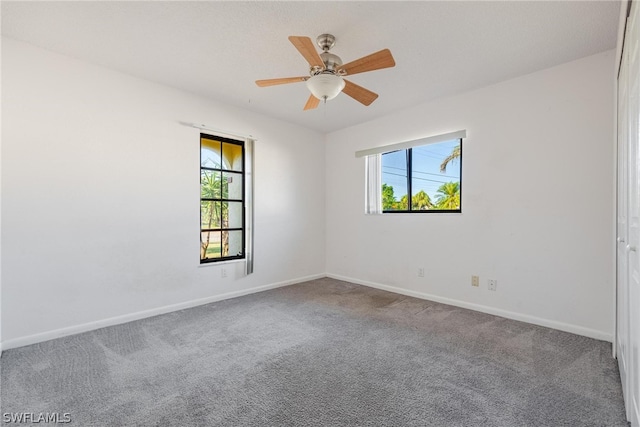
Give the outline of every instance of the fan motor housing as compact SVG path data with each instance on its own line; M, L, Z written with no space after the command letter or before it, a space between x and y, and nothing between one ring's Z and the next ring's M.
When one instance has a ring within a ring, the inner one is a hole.
M338 69L343 63L340 57L334 54L325 51L319 55L323 61L325 65L325 71L329 71L335 73Z

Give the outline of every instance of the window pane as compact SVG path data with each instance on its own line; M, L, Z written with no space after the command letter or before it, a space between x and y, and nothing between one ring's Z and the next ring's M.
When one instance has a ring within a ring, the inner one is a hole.
M225 213L224 220L223 228L241 228L243 224L243 207L241 202L223 202L223 209Z
M222 231L223 249L223 256L237 256L242 255L243 246L243 235L242 231L237 231Z
M220 155L221 151L221 142L212 140L211 139L201 138L201 167L216 168L221 168L221 164L222 164Z
M201 198L208 198L217 199L221 198L221 172L216 171L212 171L201 169Z
M244 184L244 163L243 142L219 137L211 137L201 134L201 248L200 253L202 261L221 261L229 258L244 257Z
M209 232L201 232L201 259L221 258L221 241L222 240L220 231L213 231Z
M461 155L460 140L443 142L412 148L412 209L419 210L429 209L438 210L460 210L460 187Z
M243 199L243 187L242 174L238 173L224 172L223 175L223 197L225 198L241 200Z
M242 146L240 145L225 142L223 145L223 159L224 157L223 168L225 169L238 171L242 171L243 169Z
M201 201L201 229L208 229L221 228L221 202Z
M407 169L407 151L405 150L382 154L382 200L383 210L408 210Z

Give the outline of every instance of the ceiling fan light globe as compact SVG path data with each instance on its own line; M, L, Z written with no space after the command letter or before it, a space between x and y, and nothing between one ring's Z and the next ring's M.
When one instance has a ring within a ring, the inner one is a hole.
M336 97L342 90L345 86L345 83L342 77L337 75L324 73L313 76L308 79L306 83L309 90L317 99L324 100L330 100Z

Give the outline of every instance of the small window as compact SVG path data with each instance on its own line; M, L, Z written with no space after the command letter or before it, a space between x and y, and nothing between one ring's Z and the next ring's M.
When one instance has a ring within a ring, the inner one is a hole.
M382 169L382 208L384 213L401 212L461 212L462 138L449 141L429 144L385 153L381 155Z
M216 136L201 134L200 139L200 178L201 202L200 221L201 225L200 240L201 246L200 255L201 263L245 258L245 161L244 142Z

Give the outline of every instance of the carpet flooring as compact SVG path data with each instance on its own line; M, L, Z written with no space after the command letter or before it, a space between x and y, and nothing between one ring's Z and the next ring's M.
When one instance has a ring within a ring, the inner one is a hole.
M325 278L6 351L1 357L1 413L67 413L73 426L533 426L626 426L619 376L609 343L455 307Z

